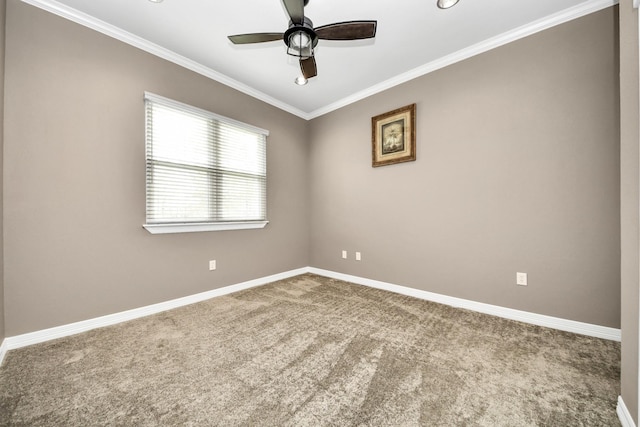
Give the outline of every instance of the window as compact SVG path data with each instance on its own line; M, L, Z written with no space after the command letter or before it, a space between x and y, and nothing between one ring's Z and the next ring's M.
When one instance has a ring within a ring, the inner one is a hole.
M153 233L161 233L261 228L267 224L266 215L266 143L267 131L149 93L145 93L146 129L146 229Z

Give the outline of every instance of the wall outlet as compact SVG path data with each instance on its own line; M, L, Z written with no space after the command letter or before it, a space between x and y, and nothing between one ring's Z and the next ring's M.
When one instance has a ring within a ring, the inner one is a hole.
M355 252L355 257L356 261L361 261L361 253L359 252Z
M347 259L347 252L346 250L342 250L342 257L343 259Z
M516 272L516 284L519 285L523 286L527 286L527 273Z
M209 263L209 271L216 270L217 266L216 265L216 260L210 260Z

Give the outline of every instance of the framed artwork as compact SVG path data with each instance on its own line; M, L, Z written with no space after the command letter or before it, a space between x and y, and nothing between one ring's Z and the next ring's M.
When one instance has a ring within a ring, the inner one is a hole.
M375 167L416 160L416 151L415 118L416 104L412 104L374 117L372 117L372 166Z

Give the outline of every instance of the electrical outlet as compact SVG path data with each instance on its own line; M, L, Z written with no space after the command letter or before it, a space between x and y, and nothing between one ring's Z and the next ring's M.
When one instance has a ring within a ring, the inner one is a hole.
M519 285L523 286L527 286L527 273L516 272L516 284Z
M346 250L342 250L342 257L343 259L347 259L347 252Z
M361 253L359 252L355 252L355 257L356 261L361 261Z
M209 263L209 271L216 270L217 266L216 265L216 260L210 260Z

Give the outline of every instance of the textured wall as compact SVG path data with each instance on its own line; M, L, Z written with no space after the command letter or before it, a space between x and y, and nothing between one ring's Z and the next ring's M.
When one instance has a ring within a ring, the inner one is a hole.
M622 251L621 266L622 299L621 318L622 340L621 395L637 426L639 420L638 407L639 319L639 267L640 252L639 241L639 230L640 212L638 208L640 201L640 190L639 143L640 139L639 82L638 10L633 8L631 0L622 0L619 5L620 39L620 63L621 163L621 245Z
M504 46L414 80L314 120L311 129L311 264L316 267L467 299L616 328L620 326L620 244L618 39L616 9L609 8ZM417 106L417 161L378 168L371 168L370 117L416 102ZM529 287L515 286L517 271L529 273ZM354 261L353 251L362 251L362 262ZM349 259L341 260L341 249L349 250Z
M5 284L6 334L10 336L126 310L298 268L308 266L307 147L308 125L305 121L223 85L96 32L16 0L9 0L7 13L5 152ZM264 230L152 235L141 227L145 219L145 175L143 91L149 91L270 130L268 141L268 216L271 222ZM217 259L218 271L208 272L208 260Z

